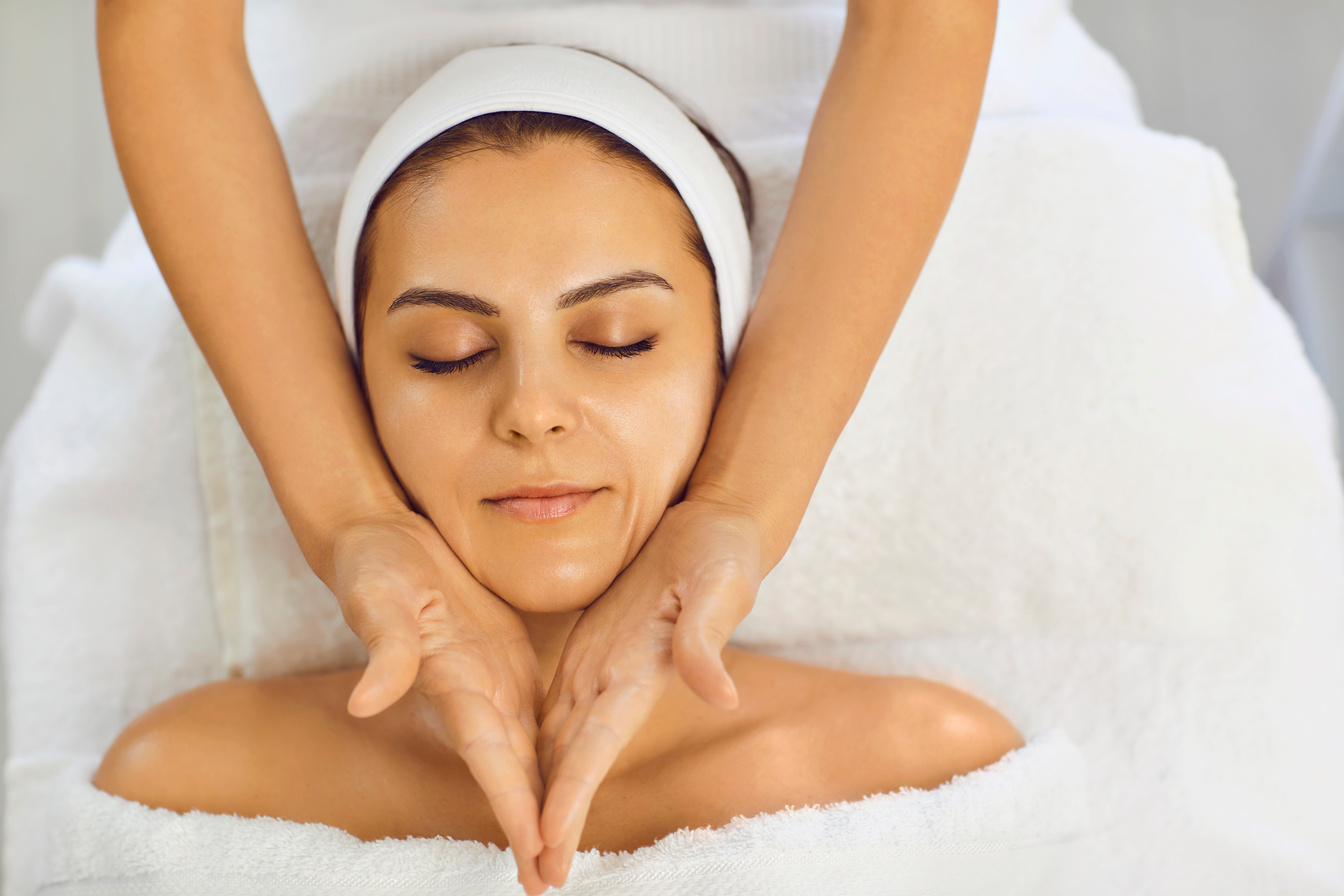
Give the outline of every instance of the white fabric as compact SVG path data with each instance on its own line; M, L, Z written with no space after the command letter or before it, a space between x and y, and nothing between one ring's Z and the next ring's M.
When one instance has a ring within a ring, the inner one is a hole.
M397 56L415 55L429 45L456 52L513 39L578 45L621 58L658 83L673 87L707 118L720 136L730 141L754 135L762 123L808 123L839 40L845 9L844 0L738 0L692 3L681 0L647 0L641 3L576 4L570 0L383 0L375 5L359 0L248 0L249 42L254 67L273 112L283 118L324 86L337 70L351 72L372 59L396 66L417 63ZM1131 125L1141 121L1135 90L1116 60L1093 42L1070 13L1068 0L1000 0L996 35L982 108L983 116L1034 114L1082 116ZM791 87L792 103L780 91L766 109L751 108L754 89ZM666 50L696 42L709 51L707 62Z
M1331 444L1332 413L1288 320L1251 274L1232 184L1219 158L1196 143L1134 128L1113 67L1044 5L1004 3L985 111L949 220L854 417L840 440L789 555L768 581L739 638L800 659L877 672L925 675L969 690L999 707L1029 736L1057 727L1077 744L1088 765L1090 878L1075 893L1344 893L1344 768L1334 756L1344 731L1344 497ZM29 314L28 334L55 355L5 450L3 592L10 742L4 867L6 894L25 896L38 886L49 815L68 794L59 776L102 751L130 718L173 693L225 674L269 674L345 666L362 656L329 596L304 565L248 448L174 309L132 221L99 260L67 260L54 268ZM699 109L745 164L761 199L754 267L763 273L839 29L836 10L779 8L556 8L532 15L441 12L359 31L357 40L289 46L309 73L267 93L286 109L285 145L319 258L329 258L338 203L362 146L400 99L455 51L501 39L569 41L626 59ZM1046 106L1028 44L1102 63L1073 77L1105 88L1092 106L1087 91L1062 91ZM313 8L288 10L300 24Z
M439 133L476 116L498 111L534 111L568 115L592 122L630 143L667 175L696 222L715 269L724 355L729 371L751 303L751 243L739 193L712 145L668 96L643 77L599 55L554 45L482 47L456 56L405 99L379 129L354 170L340 211L335 250L333 296L352 355L357 345L354 309L354 271L356 252L371 203L389 177L411 153Z
M577 854L564 893L648 896L742 894L890 893L898 882L902 892L1039 896L1072 894L1086 846L1087 811L1084 761L1075 746L1060 732L1047 732L993 765L956 779L933 791L907 790L824 807L802 808L737 820L720 829L683 829L633 853ZM88 783L98 758L90 756L73 763L62 775L59 798L53 802L44 896L192 893L196 896L297 893L518 894L512 853L472 841L412 839L364 842L332 826L151 809L101 792Z

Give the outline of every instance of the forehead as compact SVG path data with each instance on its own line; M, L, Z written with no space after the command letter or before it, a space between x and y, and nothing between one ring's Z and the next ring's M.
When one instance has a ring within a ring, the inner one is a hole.
M433 179L396 191L378 212L369 301L387 303L392 295L409 286L449 283L455 288L501 294L512 292L552 295L570 279L634 267L667 271L669 279L697 264L685 238L690 217L679 197L664 185L624 161L607 159L581 142L548 142L519 155L490 149L472 152L446 163Z

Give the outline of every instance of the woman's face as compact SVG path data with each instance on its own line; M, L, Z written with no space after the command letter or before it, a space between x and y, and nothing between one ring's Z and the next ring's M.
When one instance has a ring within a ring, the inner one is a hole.
M687 481L706 437L719 385L712 277L684 245L685 206L668 188L577 143L548 142L520 156L485 149L454 159L425 190L401 189L379 208L363 325L363 363L376 429L394 469L413 500L479 581L520 610L558 613L582 608L600 595L637 552Z

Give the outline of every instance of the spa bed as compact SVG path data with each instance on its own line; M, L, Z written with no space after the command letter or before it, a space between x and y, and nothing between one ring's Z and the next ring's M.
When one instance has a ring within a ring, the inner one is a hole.
M949 217L858 408L836 447L793 544L734 640L764 652L843 668L929 677L969 691L1001 709L1025 734L1027 746L943 787L740 820L721 830L682 831L632 855L579 854L566 893L1344 894L1344 541L1344 506L1333 412L1287 315L1252 274L1232 178L1216 152L1192 140L1145 129L1125 72L1084 33L1062 0L1004 0L980 125ZM325 893L516 892L509 855L481 844L434 840L363 842L326 825L154 810L99 792L88 781L102 753L129 719L170 695L214 679L335 669L364 659L333 598L303 563L253 454L166 291L133 218L125 219L100 259L64 258L50 269L24 320L28 340L51 356L41 382L5 447L0 473L0 558L9 744L5 773L4 894ZM261 86L280 129L310 233L328 274L339 199L364 143L395 104L447 58L472 47L518 39L574 44L626 60L696 108L742 160L757 192L756 285L765 271L843 20L843 3L568 4L262 0L249 5L249 46Z

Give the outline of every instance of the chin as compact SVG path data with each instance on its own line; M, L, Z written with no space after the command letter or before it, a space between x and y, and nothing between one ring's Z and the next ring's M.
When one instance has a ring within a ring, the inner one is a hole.
M557 568L542 569L534 566L517 567L477 576L488 588L516 610L531 613L567 613L585 609L606 591L616 576L611 571L577 567L571 563Z

